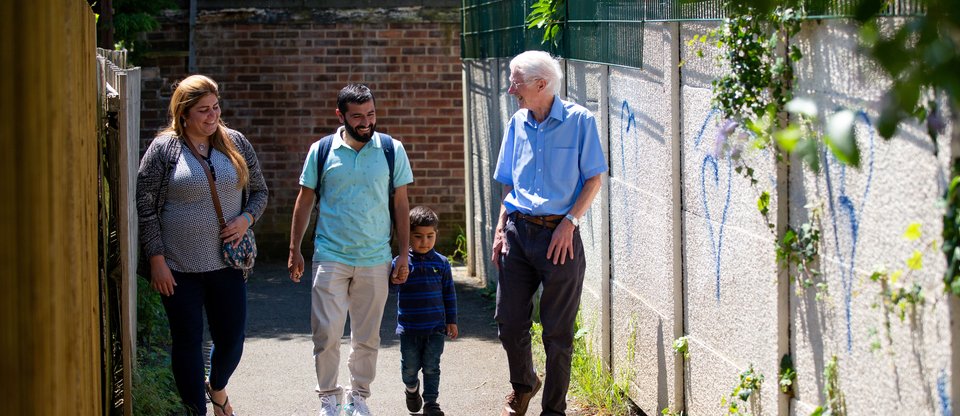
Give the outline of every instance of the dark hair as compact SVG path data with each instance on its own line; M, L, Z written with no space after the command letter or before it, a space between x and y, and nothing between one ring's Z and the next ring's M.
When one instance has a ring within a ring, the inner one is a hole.
M422 206L417 206L410 210L410 227L412 231L416 227L432 227L436 230L438 228L439 220L437 214L429 208Z
M375 101L374 97L370 89L365 84L350 84L341 89L338 95L338 101L337 105L340 112L346 115L348 104L362 104L368 101Z

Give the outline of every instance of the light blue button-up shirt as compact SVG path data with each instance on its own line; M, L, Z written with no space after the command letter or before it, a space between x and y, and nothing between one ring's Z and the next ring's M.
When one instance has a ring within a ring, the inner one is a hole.
M503 138L498 162L494 176L497 181L514 188L503 201L508 213L518 211L527 215L564 215L571 210L586 180L608 170L600 141L595 118L587 109L575 103L564 101L555 96L549 115L539 124L528 109L520 109L509 121Z
M336 133L324 166L320 191L319 212L315 233L313 261L333 261L352 266L367 267L391 262L392 257L389 242L391 221L389 214L388 181L388 165L381 146L378 132L358 153L341 139L342 126ZM393 139L395 149L394 188L413 183L413 177L409 161L402 144ZM318 141L310 146L299 182L303 186L316 190L317 183L317 163Z

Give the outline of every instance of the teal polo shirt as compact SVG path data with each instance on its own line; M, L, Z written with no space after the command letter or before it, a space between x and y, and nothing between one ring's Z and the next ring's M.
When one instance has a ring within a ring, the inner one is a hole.
M323 182L320 189L319 212L315 232L313 261L332 261L356 267L368 267L390 262L392 258L389 242L391 222L389 214L388 181L388 165L381 146L378 132L358 153L341 139L342 126L335 135L330 152L323 168ZM394 187L406 186L414 181L409 161L401 142L393 140L395 150ZM317 164L318 141L311 144L299 181L300 185L313 189L317 186Z

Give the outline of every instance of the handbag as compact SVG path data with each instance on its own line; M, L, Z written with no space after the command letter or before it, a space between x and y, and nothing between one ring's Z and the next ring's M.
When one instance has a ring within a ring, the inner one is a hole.
M249 227L236 246L228 242L222 243L222 253L224 261L232 268L243 270L245 279L247 278L249 271L253 268L257 251L256 243L253 230ZM191 151L202 167L207 177L215 210L221 230L225 228L226 224L212 174L209 167L195 147L188 139L184 139Z

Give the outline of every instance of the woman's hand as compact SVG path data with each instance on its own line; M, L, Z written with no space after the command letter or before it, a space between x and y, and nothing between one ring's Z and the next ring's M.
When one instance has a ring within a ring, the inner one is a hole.
M229 221L226 226L221 230L220 237L224 243L230 243L235 247L237 246L247 230L252 224L249 213L245 212Z
M174 293L174 287L177 285L167 264L163 255L155 255L150 258L151 272L151 277L150 284L153 289L165 296L172 296Z

